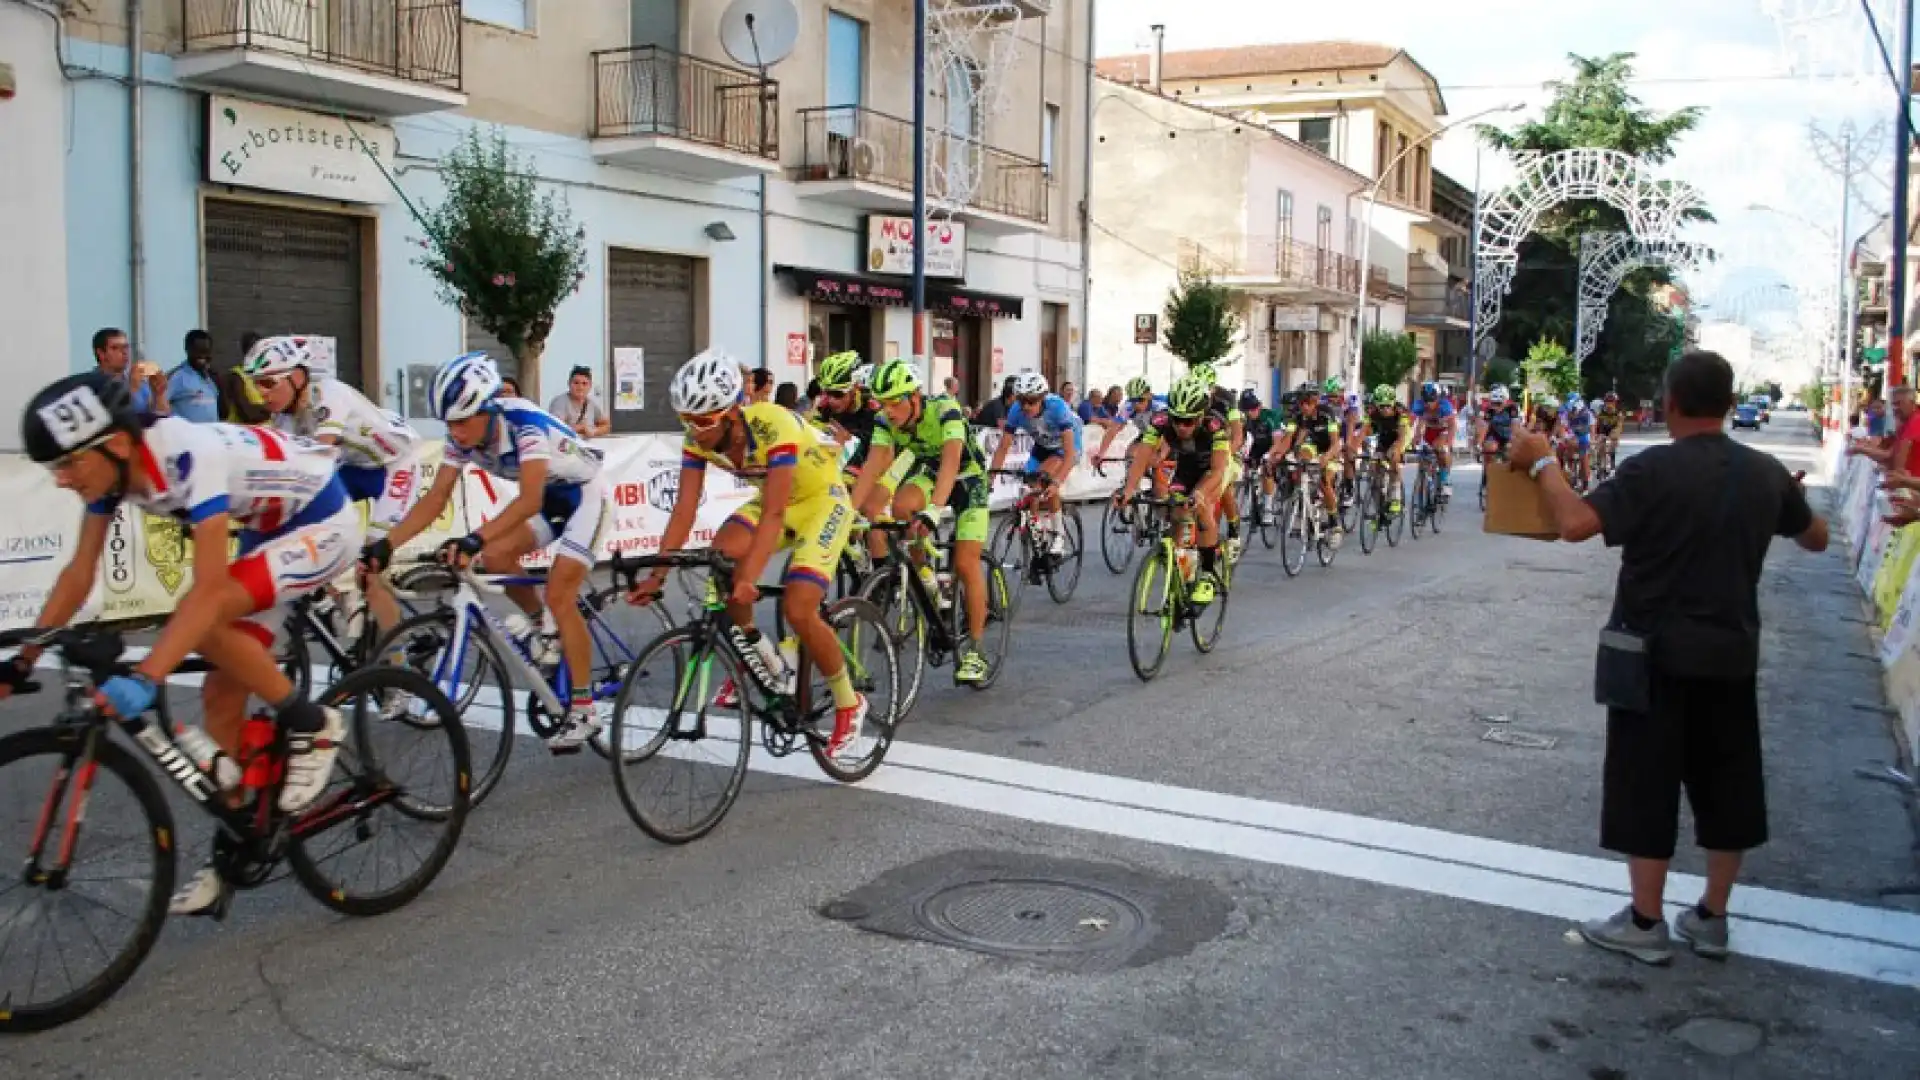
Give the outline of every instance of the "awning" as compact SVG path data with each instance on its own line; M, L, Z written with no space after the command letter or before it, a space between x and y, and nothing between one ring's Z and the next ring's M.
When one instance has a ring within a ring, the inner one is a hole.
M906 307L911 305L910 281L904 278L849 274L789 266L775 265L774 273L788 280L799 295L827 303L880 307ZM1018 319L1022 317L1024 301L1022 297L965 289L928 281L926 288L927 310L944 315Z

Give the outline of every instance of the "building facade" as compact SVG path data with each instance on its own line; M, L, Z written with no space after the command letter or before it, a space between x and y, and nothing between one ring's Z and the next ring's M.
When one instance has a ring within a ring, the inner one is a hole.
M1415 248L1409 255L1408 324L1418 343L1421 379L1440 379L1463 384L1472 373L1471 357L1474 197L1473 193L1436 169L1431 174L1431 218L1413 230Z
M1093 165L1100 180L1093 207L1091 296L1096 317L1090 332L1088 379L1093 386L1111 385L1143 372L1162 391L1183 369L1158 340L1149 345L1136 344L1135 323L1142 316L1158 317L1182 271L1200 270L1234 290L1243 327L1240 349L1220 367L1223 382L1254 387L1270 399L1303 380L1342 375L1359 285L1358 262L1345 252L1348 195L1366 179L1324 155L1259 124L1240 122L1144 89L1101 78L1095 88Z
M914 349L899 247L911 230L911 9L885 0L798 0L794 47L761 74L726 54L718 0L176 0L145 5L144 32L131 42L122 5L91 5L64 18L67 72L53 66L52 25L40 14L7 6L0 62L16 65L23 92L0 106L0 158L34 163L0 178L0 214L19 218L40 292L5 291L45 351L85 367L85 338L103 324L136 330L141 353L166 367L178 362L186 330L207 327L221 363L235 360L242 333L304 332L334 338L341 375L387 405L421 418L427 374L450 354L482 347L512 364L502 347L440 299L421 259L419 212L444 195L437 162L475 125L497 129L586 232L588 275L559 308L538 370L515 372L530 391L558 392L572 366L589 366L603 395L619 380L631 391L614 411L615 431L673 430L663 391L675 367L699 349L717 346L801 385L824 349L855 348L875 359ZM1087 75L1069 62L1089 46L1089 0L1019 0L1016 19L974 19L973 57L929 97L929 155L953 203L935 213L939 262L930 285L932 377L954 374L974 397L1001 371L1046 367L1067 378L1080 370L1085 247L1077 214L1086 188ZM43 273L64 261L58 297Z

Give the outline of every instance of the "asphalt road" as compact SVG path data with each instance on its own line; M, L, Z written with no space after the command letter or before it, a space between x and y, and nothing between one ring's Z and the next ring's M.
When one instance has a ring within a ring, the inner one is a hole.
M1889 790L1853 779L1851 769L1895 754L1846 558L1776 545L1765 581L1763 699L1774 841L1752 858L1731 960L1650 969L1566 940L1574 921L1624 904L1624 871L1596 845L1603 716L1590 702L1591 646L1611 594L1611 552L1483 535L1471 503L1476 474L1462 468L1444 533L1365 556L1351 541L1333 566L1291 579L1257 546L1238 575L1222 647L1204 657L1179 640L1159 680L1141 685L1125 662L1123 583L1092 560L1070 605L1027 594L1005 677L983 695L935 681L885 768L858 788L822 784L802 757L756 770L731 816L707 839L676 849L650 842L624 815L599 758L548 759L528 742L437 883L412 906L375 920L340 920L284 882L244 896L226 924L174 921L134 980L99 1012L62 1030L0 1042L0 1074L23 1077L941 1077L1887 1077L1920 1075L1920 916L1879 892L1915 879L1909 818ZM818 912L851 897L848 913L1027 946L1014 958L869 931ZM1784 414L1751 441L1806 469L1815 447L1803 422ZM0 705L0 731L34 722L32 703ZM205 832L182 818L184 852L198 854ZM1681 879L1668 899L1688 903L1698 883ZM1684 842L1677 871L1702 869Z

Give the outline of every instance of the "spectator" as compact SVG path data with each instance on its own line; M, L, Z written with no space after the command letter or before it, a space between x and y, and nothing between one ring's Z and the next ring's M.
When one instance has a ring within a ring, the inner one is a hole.
M248 377L240 370L241 364L263 335L248 330L240 335L238 361L219 375L222 393L222 418L229 423L258 425L267 423L271 417L263 396Z
M1096 425L1105 428L1117 426L1120 407L1124 400L1122 387L1113 386L1103 395L1097 393L1089 395L1083 403L1080 412L1083 423Z
M510 398L522 398L523 394L521 389L515 378L508 376L503 376L501 380L501 388L497 393L497 397Z
M1014 398L1014 376L1009 376L1004 379L999 396L986 402L975 412L972 421L975 426L998 430L1001 427Z
M1060 386L1059 393L1062 399L1077 412L1081 403L1078 397L1077 389L1074 383L1067 381Z
M217 423L226 410L220 379L212 369L213 343L211 335L204 330L196 329L186 333L183 344L186 359L169 372L167 379L167 397L172 406L174 415L195 423Z
M799 387L792 382L784 381L778 385L774 397L774 403L791 411L798 411L799 405Z
M107 327L95 332L91 344L97 366L104 373L127 384L136 411L166 416L170 411L166 393L166 379L157 366L145 361L133 362L127 335L117 328Z
M962 394L960 383L956 376L950 375L943 378L943 393L957 402L961 400Z
M556 396L548 403L547 411L565 424L583 439L597 438L610 433L611 425L606 409L593 392L593 377L591 369L585 366L575 366L570 372L567 392Z
M1703 957L1727 955L1727 904L1745 852L1767 841L1756 675L1760 643L1757 586L1772 536L1788 536L1809 552L1825 550L1827 523L1811 511L1799 480L1773 458L1729 439L1722 427L1735 399L1732 367L1719 355L1698 350L1683 355L1666 373L1666 417L1673 440L1623 459L1614 478L1584 499L1569 487L1543 434L1517 433L1510 449L1511 469L1530 473L1543 493L1561 538L1576 543L1601 534L1607 546L1623 548L1609 628L1603 639L1601 695L1609 703L1602 785L1600 845L1627 856L1631 903L1614 916L1585 923L1579 930L1588 943L1652 964L1669 963L1673 949L1663 914L1665 883L1677 833L1680 789L1685 788L1693 812L1696 840L1707 853L1705 894L1676 920L1676 930ZM1614 651L1623 635L1644 651Z
M1893 473L1907 473L1920 463L1911 453L1914 444L1920 440L1920 411L1916 410L1916 390L1910 386L1895 386L1891 396L1892 419L1889 438L1849 439L1848 452L1865 457Z
M754 403L764 403L770 400L774 390L774 380L770 371L764 368L752 369L748 384L750 401Z

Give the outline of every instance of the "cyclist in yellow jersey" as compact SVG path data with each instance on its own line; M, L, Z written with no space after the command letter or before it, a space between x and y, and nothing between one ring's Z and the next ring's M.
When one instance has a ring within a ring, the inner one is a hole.
M1595 434L1601 444L1602 455L1611 466L1616 462L1621 433L1624 426L1624 417L1617 392L1609 391L1594 415Z
M837 448L786 408L770 403L743 403L741 369L731 357L710 349L684 364L669 387L670 400L686 431L677 499L661 542L662 554L682 548L692 531L709 463L755 485L757 494L729 518L713 539L714 548L735 562L732 590L726 600L735 646L751 666L758 659L759 675L782 688L791 675L778 649L754 627L753 606L760 596L756 582L775 552L790 547L792 555L784 580L782 613L827 681L836 702L835 727L827 752L840 759L851 754L867 713L868 701L853 688L836 636L820 611L853 523L854 511L841 480ZM630 600L644 604L660 594L667 572L660 567L634 587ZM738 701L738 689L728 680L714 704L728 708Z

